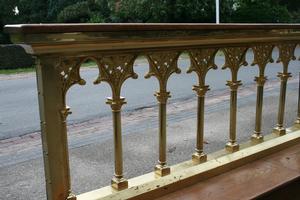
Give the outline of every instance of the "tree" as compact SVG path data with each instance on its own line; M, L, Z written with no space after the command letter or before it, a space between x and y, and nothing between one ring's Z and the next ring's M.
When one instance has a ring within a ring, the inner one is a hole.
M8 24L15 23L17 16L15 12L14 11L16 7L18 1L16 0L4 1L6 0L0 0L1 9L0 10L0 44L10 43L8 35L3 33L3 29L4 25Z
M233 21L235 22L246 23L281 23L289 22L291 21L291 17L286 7L282 6L275 2L270 0L266 0L262 1L258 0L240 0L236 5L237 7L233 17Z
M18 23L45 23L49 21L47 17L48 6L47 2L49 2L46 0L19 0L17 4L17 5L19 12L17 19Z

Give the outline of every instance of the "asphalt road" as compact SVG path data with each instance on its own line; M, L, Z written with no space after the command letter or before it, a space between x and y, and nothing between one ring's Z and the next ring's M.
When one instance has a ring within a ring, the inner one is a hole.
M114 171L113 147L113 137L110 117L103 117L95 124L86 124L80 126L78 131L75 127L69 127L69 148L72 190L76 194L98 189L109 184ZM11 200L37 200L46 199L45 183L41 143L40 137L24 141L20 138L11 138L8 143L0 143L0 199ZM158 140L157 107L153 107L129 113L125 113L122 117L123 123L123 144L124 176L129 179L153 171L158 157ZM196 98L181 101L169 102L168 107L167 152L168 164L173 165L190 159L195 147L196 123ZM225 144L228 140L229 120L229 97L227 91L216 91L209 95L206 100L204 146L206 153L211 153L224 148ZM255 103L256 97L255 84L241 87L238 100L237 127L237 138L239 143L247 141L253 132L255 119ZM273 84L267 84L264 101L263 120L262 126L263 134L269 134L276 123L278 104L279 83L273 80ZM298 81L295 79L290 81L287 92L285 122L288 128L292 125L296 117L298 94L297 95Z
M37 131L40 129L39 124L38 104L37 100L36 79L34 74L20 78L13 78L9 80L0 78L0 140L18 136ZM106 96L110 96L111 92L108 84L104 83L97 85L92 84L96 78L98 73L97 69L94 68L90 69L82 69L81 74L83 78L87 81L87 85L83 86L73 86L69 91L67 97L67 101L73 113L68 119L70 123L85 121L110 114L110 108L105 103ZM125 83L121 94L127 99L128 104L122 108L126 111L135 110L141 108L150 106L156 103L153 93L158 89L158 84L156 78L146 79L142 78L147 71L148 67L146 60L137 62L135 69L139 76L138 80L129 79ZM173 100L184 98L192 97L194 94L190 87L197 82L195 74L186 74L185 72L189 64L189 60L183 58L178 62L183 73L172 75L168 83L168 87L171 92ZM212 90L219 90L225 88L226 80L230 80L230 74L229 70L221 70L220 68L224 63L224 58L221 56L216 57L216 63L220 69L208 72L207 81ZM258 74L258 69L255 65L254 67L249 66L240 68L239 79L246 84L252 82L254 77ZM275 78L277 73L282 70L282 64L269 64L266 70L266 75L270 78ZM299 61L292 61L288 70L295 76L299 71ZM253 55L250 52L246 59L251 63ZM300 54L299 48L297 50L296 56ZM272 57L277 58L277 51Z

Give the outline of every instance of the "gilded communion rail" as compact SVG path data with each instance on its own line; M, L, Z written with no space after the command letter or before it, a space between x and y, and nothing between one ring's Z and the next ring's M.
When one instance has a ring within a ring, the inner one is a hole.
M284 121L286 90L288 78L292 76L288 71L289 62L296 59L294 52L296 47L300 42L300 25L266 24L226 24L222 25L206 24L42 24L36 25L7 25L4 30L10 34L14 42L22 45L27 52L37 57L37 73L38 89L47 195L48 200L126 199L131 198L151 199L157 196L223 172L300 141L300 102L298 106L298 115L292 128L286 129ZM95 61L99 69L99 74L94 84L106 82L111 86L112 96L107 98L107 104L111 106L113 125L115 171L110 186L76 196L71 191L66 122L67 116L72 113L66 103L66 94L69 88L76 84L84 85L85 81L80 77L80 65L88 60ZM144 78L155 77L159 83L159 87L155 94L159 108L159 157L153 173L127 180L123 175L121 109L126 102L121 93L123 83L130 78L136 79L137 75L134 71L134 62L138 56L145 56L149 63L149 71ZM167 165L166 151L167 141L166 134L167 102L170 96L167 86L169 77L175 73L182 73L177 64L179 56L183 53L188 53L191 63L187 73L197 73L198 81L192 88L198 97L197 126L195 137L196 148L194 153L189 161L171 167ZM207 156L203 150L205 95L210 89L205 80L208 71L215 70L219 67L213 62L218 51L223 51L225 59L225 65L220 69L227 69L231 71L231 78L226 84L230 91L230 106L229 137L224 150ZM258 66L259 72L255 78L257 85L256 119L253 134L249 134L250 141L241 146L236 139L237 109L238 88L242 85L242 81L238 79L238 72L241 67L248 65L245 58L246 54L249 49L253 50L254 58L252 65ZM265 69L269 63L273 62L272 53L275 46L280 51L277 61L282 63L283 69L278 74L281 83L277 121L272 134L266 135L261 132L263 104L264 85L267 80Z

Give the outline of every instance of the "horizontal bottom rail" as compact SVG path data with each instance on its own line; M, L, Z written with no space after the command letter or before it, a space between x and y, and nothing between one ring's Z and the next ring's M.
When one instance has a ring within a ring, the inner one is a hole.
M187 161L173 166L171 168L172 173L164 177L157 177L153 172L128 180L129 188L122 191L115 191L109 186L96 190L82 194L77 196L77 200L104 200L111 199L109 200L134 199L152 199L180 189L206 179L220 174L263 157L271 154L295 144L300 143L300 131L298 126L295 126L287 130L287 134L282 136L278 136L274 134L265 135L265 141L254 145L253 142L249 141L241 145L241 150L234 153L228 153L225 149L208 155L208 161L201 164L196 164L191 161Z

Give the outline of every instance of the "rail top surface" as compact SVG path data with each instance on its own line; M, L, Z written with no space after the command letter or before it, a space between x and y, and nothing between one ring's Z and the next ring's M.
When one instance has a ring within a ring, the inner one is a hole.
M95 51L112 51L137 50L141 51L146 50L152 50L166 48L180 48L184 47L189 48L204 46L228 46L245 44L260 43L294 41L300 39L300 24L210 24L188 23L104 23L100 24L30 24L8 25L4 26L4 31L10 34L13 43L22 44L28 53L37 55L46 54L66 54L83 53Z
M82 32L103 32L110 31L108 32L121 31L147 31L151 30L155 31L176 30L255 30L288 29L300 29L300 24L222 24L200 23L86 23L82 24L78 23L77 24L72 23L68 24L26 24L6 25L4 29L6 33L26 33L30 34L47 33L59 33Z

